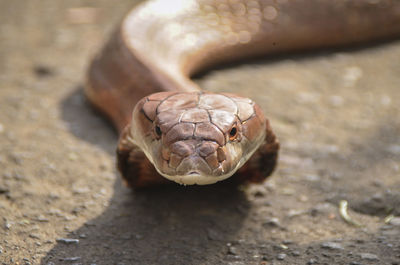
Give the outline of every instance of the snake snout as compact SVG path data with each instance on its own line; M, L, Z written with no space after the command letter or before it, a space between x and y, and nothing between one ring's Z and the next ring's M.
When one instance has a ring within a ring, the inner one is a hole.
M200 157L196 155L192 155L194 156L185 157L181 162L176 169L178 175L195 175L196 172L197 174L198 175L210 175L212 172L206 161Z
M176 175L203 175L210 176L223 174L227 170L225 162L226 160L225 148L213 141L193 139L183 140L173 143L168 149L164 148L163 154L163 158L168 161L168 167L175 169Z

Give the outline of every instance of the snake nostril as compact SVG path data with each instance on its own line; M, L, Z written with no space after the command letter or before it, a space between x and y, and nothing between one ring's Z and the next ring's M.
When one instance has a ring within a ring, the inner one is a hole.
M199 153L202 157L206 157L211 154L214 153L219 146L218 144L214 142L206 141L205 143L204 141L198 149Z
M179 141L172 144L169 149L173 153L175 153L182 157L185 157L190 155L193 154L195 147L195 141L191 140L185 140L183 141Z
M180 164L182 160L182 156L181 158L179 155L172 153L170 157L169 164L170 167L173 168L177 168Z

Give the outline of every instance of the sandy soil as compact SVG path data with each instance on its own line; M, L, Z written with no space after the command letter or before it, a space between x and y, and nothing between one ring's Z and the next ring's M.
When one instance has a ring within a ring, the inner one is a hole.
M82 85L88 60L101 44L117 22L134 4L130 1L91 1L18 0L0 2L0 264L297 264L400 264L400 41L394 41L356 48L283 56L244 63L212 71L199 78L198 82L207 90L236 92L253 98L262 105L282 143L279 169L265 184L238 188L225 183L204 187L183 187L175 185L135 193L123 186L114 167L117 136L111 127L89 107L82 93ZM340 200L348 200L350 216L363 225L358 227L346 223L339 215L338 205ZM79 12L92 15L83 19Z

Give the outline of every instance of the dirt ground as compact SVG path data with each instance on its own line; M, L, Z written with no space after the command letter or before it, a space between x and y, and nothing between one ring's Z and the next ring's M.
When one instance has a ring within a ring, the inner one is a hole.
M131 191L122 184L114 167L117 136L112 127L90 108L81 91L88 61L123 15L134 5L133 1L110 1L0 0L0 264L319 264L400 264L400 40L354 48L282 56L247 62L211 71L196 80L207 90L234 92L254 98L265 110L282 144L279 167L272 177L262 185L235 187L226 183L201 187L186 187L175 185L137 192ZM345 222L340 216L338 204L342 199L349 202L349 215L362 225L358 227Z

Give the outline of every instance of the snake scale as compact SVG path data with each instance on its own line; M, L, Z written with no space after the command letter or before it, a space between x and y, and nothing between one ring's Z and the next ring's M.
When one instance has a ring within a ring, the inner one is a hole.
M134 189L174 181L181 184L211 184L230 177L237 182L262 182L274 169L276 165L279 143L261 109L253 100L228 93L213 93L201 90L189 77L217 64L252 57L290 51L355 44L400 35L400 1L396 0L174 0L150 0L138 5L127 14L105 45L92 61L88 71L85 92L90 102L111 120L120 133L120 137L117 149L118 168L126 183Z

